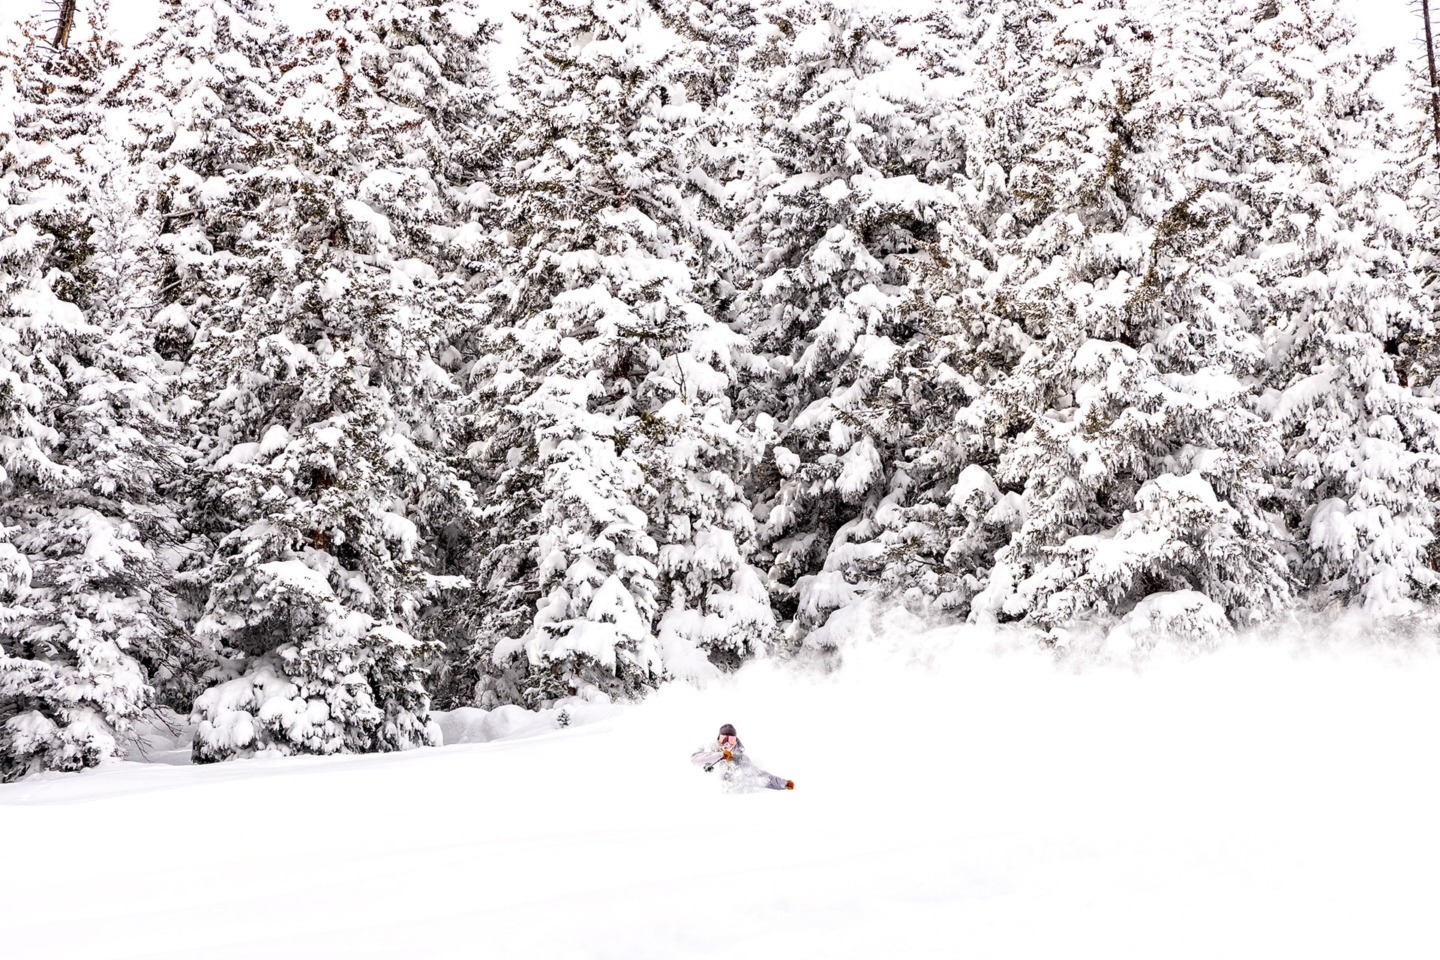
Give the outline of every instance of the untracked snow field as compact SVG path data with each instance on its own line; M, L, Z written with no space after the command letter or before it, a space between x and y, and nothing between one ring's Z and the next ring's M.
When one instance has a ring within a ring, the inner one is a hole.
M676 686L604 720L516 737L385 756L248 760L204 767L136 762L0 786L0 955L9 960L137 958L616 958L1201 958L1440 957L1440 658L1432 652L1299 641L1239 644L1204 656L1078 669L1034 652L1000 652L992 635L954 631L870 641L846 651L844 667L825 676L763 661L703 690ZM731 721L760 765L797 782L795 791L726 796L687 756Z

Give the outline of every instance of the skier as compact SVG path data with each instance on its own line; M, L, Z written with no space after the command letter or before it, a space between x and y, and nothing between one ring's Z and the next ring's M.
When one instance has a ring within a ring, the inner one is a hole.
M729 789L740 791L759 788L781 790L794 790L794 783L761 770L745 755L744 746L739 740L734 725L726 724L720 727L715 747L704 747L692 754L691 761L708 772L720 767L722 780Z

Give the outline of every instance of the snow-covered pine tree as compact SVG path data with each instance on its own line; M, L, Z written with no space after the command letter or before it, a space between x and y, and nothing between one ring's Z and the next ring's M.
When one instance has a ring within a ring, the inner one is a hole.
M481 701L518 698L532 704L576 693L633 696L668 676L702 677L765 644L773 624L761 578L748 562L754 528L739 485L751 462L752 438L735 424L728 402L738 338L709 312L694 267L712 229L695 210L689 157L699 106L692 101L645 7L620 0L542 0L524 15L525 41L513 81L517 102L505 175L498 180L502 279L488 294L490 334L476 362L476 473L486 490L487 551L477 579L483 610L475 656L489 676L482 684Z
M947 184L958 167L936 122L954 106L936 91L918 34L928 25L827 0L819 3L775 2L759 9L762 25L749 59L763 128L750 160L741 238L754 262L754 279L737 309L752 352L768 361L742 392L747 417L780 433L757 494L775 601L803 635L857 595L854 567L874 555L874 545L855 546L875 536L875 512L893 489L895 464L908 439L903 383L896 376L897 355L914 335L918 313L904 308L914 270L908 261L937 240L937 223L958 204Z
M403 247L436 270L446 299L433 357L449 375L457 375L481 331L472 294L494 279L494 184L502 152L501 123L489 62L499 25L483 17L473 0L414 0L359 8L367 39L352 62L370 88L405 108L404 125L387 138L397 152L386 164L407 168L406 184L424 189L423 205L393 188L400 180L371 177L365 200L403 231ZM427 688L441 705L472 702L474 682L467 665L473 623L471 591L445 590L426 604L412 630L435 646L425 663ZM439 575L464 576L473 571L480 524L475 501L467 484L430 484L408 514L416 523L428 568ZM413 426L433 449L464 449L469 398L446 387L447 399Z
M741 211L735 193L740 181L746 154L752 145L756 126L753 79L747 70L744 55L753 40L756 21L755 0L648 0L666 26L675 34L666 64L671 83L685 88L685 100L699 108L698 115L691 118L689 179L702 205L701 212L709 223L725 228L706 237L710 246L731 254L716 257L720 270L735 267L731 232ZM726 286L716 290L716 298L723 304L734 295Z
M209 604L196 632L228 655L233 674L197 700L196 759L215 760L266 749L310 753L393 750L435 743L422 662L431 645L414 634L419 611L439 591L460 581L433 574L425 543L456 509L468 510L468 492L449 463L451 378L435 360L462 322L453 284L428 262L448 225L445 194L426 140L436 136L406 70L432 66L420 44L386 43L396 19L413 24L414 10L364 3L331 10L332 27L301 38L278 91L276 111L255 129L257 149L239 187L257 199L236 239L230 270L248 296L240 313L214 312L197 340L193 359L209 437L206 498L223 531L213 565ZM438 94L427 106L444 109Z
M236 246L260 198L246 187L245 176L263 148L256 135L273 110L280 65L291 43L288 31L278 23L267 0L161 0L159 27L142 43L120 100L142 134L137 159L154 167L157 180L155 206L162 225L160 311L156 318L157 336L168 358L185 359L204 319L216 314L243 312L246 299L260 295L247 289L243 275L231 276Z
M157 287L150 333L161 355L184 371L172 409L182 421L188 443L201 458L219 459L215 447L231 443L229 436L215 436L204 420L196 369L188 364L194 346L226 331L264 293L250 290L234 251L260 198L245 176L261 155L257 133L273 110L280 60L289 49L289 34L275 22L269 3L252 0L162 0L158 27L142 42L125 79L115 87L114 99L138 130L133 163L153 179L150 205L159 222ZM215 542L228 531L223 512L212 511L206 470L190 470L180 488L186 501L184 524L193 541L186 546L178 580L187 602L187 624L192 627L209 601ZM219 651L201 647L211 666L218 666Z
M1225 86L1213 38L1185 29L1191 10L1140 22L1111 0L1056 3L1040 51L1045 88L1026 139L1028 154L1009 175L1018 225L1013 241L1001 247L1008 266L998 285L1031 340L1022 358L985 400L998 408L988 419L1003 439L997 477L1002 486L1023 490L1023 522L1005 549L971 616L1023 617L1049 627L1092 615L1122 614L1153 594L1187 591L1201 594L1236 622L1253 621L1290 595L1283 556L1262 504L1269 491L1267 469L1279 456L1273 430L1255 410L1250 385L1263 364L1260 344L1241 309L1250 279L1231 265L1245 231L1229 219L1228 200L1218 188L1235 169L1222 98Z
M365 74L367 83L381 96L405 110L405 127L393 130L386 141L421 154L404 157L413 178L429 176L424 206L412 210L416 198L386 193L388 188L375 181L368 186L368 202L384 212L397 229L405 231L407 248L444 272L473 259L483 244L487 223L482 215L494 195L489 182L498 167L501 149L495 87L489 61L499 28L498 22L486 19L477 0L399 0L387 3L361 4L350 11L362 21L368 40L364 54L353 58L352 68Z
M1407 259L1416 240L1394 120L1374 90L1373 78L1391 55L1368 53L1347 13L1333 0L1289 0L1228 4L1229 71L1242 95L1230 118L1246 169L1265 173L1236 179L1229 187L1251 240L1240 253L1264 297L1268 361L1266 405L1286 451L1277 473L1277 498L1297 540L1296 574L1308 589L1380 613L1406 612L1436 579L1432 568L1437 472L1435 441L1440 432L1430 400L1422 400L1398 374L1403 344L1429 325Z
M690 98L702 111L723 110L729 97L745 86L743 54L753 39L753 30L757 23L756 0L646 0L658 15L661 23L674 34L670 41L672 50L680 49L679 60L669 68L673 78L684 81ZM705 132L724 128L707 126L723 118L703 117L697 123Z
M1034 51L1045 12L1034 2L983 1L937 7L921 19L896 21L897 41L926 77L925 121L930 135L928 174L948 187L958 201L939 208L934 237L903 259L910 274L908 295L893 308L892 329L899 333L885 388L859 400L860 407L886 411L895 466L870 523L855 531L845 573L861 590L900 598L909 607L966 616L971 598L984 587L995 554L1018 521L1018 496L995 485L996 442L985 416L994 411L977 402L1018 359L1026 338L991 282L999 265L999 248L1015 222L1007 180L1024 148L1024 129L1039 85L1033 71L1039 60Z
M659 137L670 144L663 177L677 194L666 209L654 208L672 234L670 253L686 266L691 283L689 318L642 393L653 413L670 423L670 436L643 455L654 478L645 507L658 540L663 604L657 633L666 677L700 679L738 663L773 643L776 626L762 572L752 564L757 532L744 491L746 474L762 458L764 436L739 426L733 402L739 371L756 363L744 340L733 333L732 306L751 266L735 241L734 229L743 212L736 193L743 188L743 159L755 136L754 90L743 61L756 24L753 0L712 0L688 6L684 16L662 20L675 31L656 67L655 82L660 91Z
M114 148L101 105L103 84L119 66L118 47L107 35L102 11L94 12L65 49L52 49L37 22L31 22L4 58L4 128L0 132L0 272L4 278L0 315L5 397L0 422L0 521L8 570L0 620L0 775L9 778L37 769L75 770L125 752L125 740L140 712L157 699L184 699L189 665L166 555L179 538L178 522L163 493L182 462L163 404L165 382L138 306L155 292L147 274L145 224L127 166Z

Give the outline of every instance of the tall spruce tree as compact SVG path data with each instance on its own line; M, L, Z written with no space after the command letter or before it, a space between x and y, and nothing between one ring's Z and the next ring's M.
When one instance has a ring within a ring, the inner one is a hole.
M439 312L431 358L444 371L436 382L446 383L412 426L437 456L461 455L472 440L469 398L448 379L462 374L465 359L483 333L474 294L494 279L495 180L502 154L501 116L489 62L498 31L498 23L484 18L473 0L417 0L409 3L376 4L360 9L367 36L352 63L373 90L405 108L403 126L392 128L390 165L404 166L412 186L423 186L424 210L400 193L373 191L367 200L406 230L399 247L434 268L439 285L432 289L431 309ZM446 590L428 599L411 629L432 650L425 660L427 688L441 705L468 704L473 697L474 673L468 656L472 643L476 598L471 590ZM407 515L416 522L425 564L435 574L462 578L473 574L482 525L477 500L467 482L429 483Z
M119 66L118 47L107 35L102 11L92 15L64 49L53 49L34 21L4 58L5 125L0 134L0 216L5 239L0 334L4 341L4 412L0 422L0 520L8 569L0 625L0 774L7 778L38 769L74 770L122 754L139 713L156 702L186 697L188 665L168 556L181 534L164 492L182 462L164 406L165 378L146 333L141 301L155 293L146 272L146 230L128 168L112 149L101 101Z
M1137 20L1109 0L1082 0L1055 6L1041 50L1044 84L1024 160L1010 175L1018 218L1025 226L1005 248L1009 265L1000 288L1022 317L1031 345L988 397L1003 444L996 477L1002 485L1023 489L1023 522L998 556L995 572L973 615L1024 618L1049 627L1087 616L1123 614L1154 593L1199 592L1239 623L1256 619L1289 598L1284 558L1264 509L1269 468L1279 457L1274 433L1257 411L1248 385L1263 361L1258 339L1235 308L1247 278L1231 266L1244 232L1227 218L1228 199L1216 188L1236 168L1224 155L1229 133L1215 107L1226 80L1203 49L1206 39Z
M1285 449L1275 480L1278 504L1297 539L1296 574L1308 589L1380 613L1405 612L1436 582L1431 563L1437 476L1435 439L1440 433L1433 409L1403 378L1406 343L1425 333L1428 322L1408 260L1417 239L1405 206L1407 190L1394 120L1374 92L1374 75L1391 57L1365 51L1347 14L1331 0L1295 0L1283 3L1238 3L1227 9L1231 70L1244 96L1232 117L1245 164L1267 175L1237 179L1229 188L1245 218L1249 242L1241 253L1264 298L1268 357L1266 405Z
M702 677L765 644L772 625L761 577L748 562L754 528L739 483L753 457L751 436L736 426L728 403L739 339L713 316L696 282L696 265L713 229L695 209L690 156L698 111L666 50L652 42L644 7L615 0L542 0L521 19L527 36L513 83L518 100L505 174L498 180L502 280L488 292L490 337L477 360L476 475L486 490L487 551L477 580L485 612L475 653L487 673L481 697L542 702L574 693L632 696L670 676Z
M991 282L1000 266L999 251L1015 220L1007 181L1020 153L1036 85L1032 75L1041 9L1032 3L981 1L935 8L919 19L898 18L895 27L897 45L925 78L926 97L911 108L922 115L928 132L927 176L946 186L955 200L938 208L933 234L902 258L909 276L907 294L895 305L889 327L896 346L886 372L872 375L872 388L856 399L854 407L881 425L892 465L872 516L852 530L840 570L862 592L898 598L913 609L965 616L972 597L984 587L996 550L1006 542L1018 516L1016 493L1000 491L995 482L996 444L984 415L991 412L980 400L1017 360L1025 338Z
M227 524L214 561L209 605L196 631L225 653L236 675L197 700L196 759L220 759L261 749L313 753L391 750L436 743L422 663L431 645L415 635L421 608L458 578L436 575L428 545L453 511L466 511L470 495L449 460L452 431L444 414L455 385L436 359L465 322L454 281L436 271L456 197L443 178L451 168L431 118L448 106L442 94L427 97L419 79L438 77L426 47L408 42L417 14L409 7L360 3L331 10L332 27L303 38L281 84L275 112L258 132L260 149L243 185L259 199L235 247L234 273L256 297L196 346L194 364L206 389L205 427L218 439L207 485L213 513Z
M725 277L737 267L732 230L742 211L736 193L742 182L743 167L756 130L756 90L743 58L753 42L757 21L755 0L649 0L663 22L675 35L665 64L670 84L684 86L686 102L699 110L687 120L691 124L688 179L701 206L704 222L711 227L704 239L715 254L705 259ZM733 297L729 280L719 280L724 286L711 288L722 306Z
M748 417L779 434L767 463L769 483L756 492L775 600L802 634L858 595L853 568L874 549L856 544L875 536L875 512L890 493L897 459L909 433L896 358L916 334L917 312L905 309L916 258L938 239L937 225L959 202L949 187L958 159L944 155L950 140L939 127L950 106L929 81L923 47L909 36L927 28L880 12L858 12L847 3L773 3L760 9L762 28L748 61L761 107L762 133L750 159L741 239L754 262L752 282L737 310L752 352L767 361L741 392Z

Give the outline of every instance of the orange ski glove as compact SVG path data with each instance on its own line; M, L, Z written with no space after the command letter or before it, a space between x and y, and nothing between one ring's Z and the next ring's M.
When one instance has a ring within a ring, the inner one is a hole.
M785 786L785 790L794 790L794 780L787 780Z
M724 760L732 760L732 753L728 750L724 750L722 753Z

